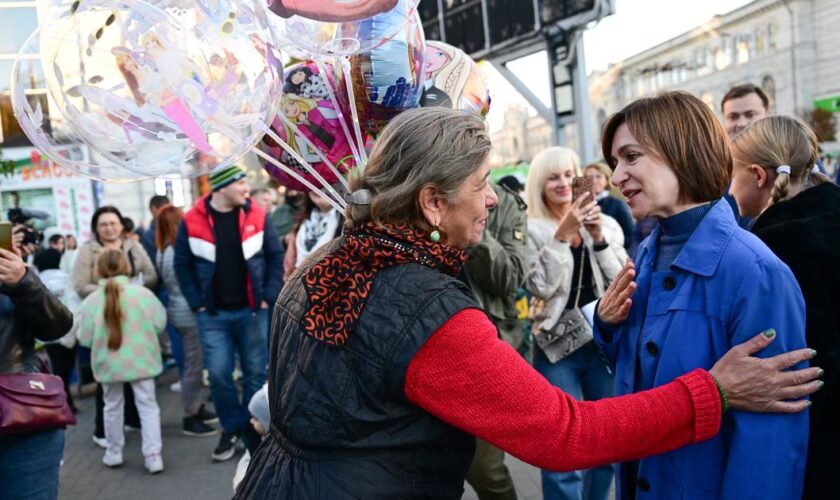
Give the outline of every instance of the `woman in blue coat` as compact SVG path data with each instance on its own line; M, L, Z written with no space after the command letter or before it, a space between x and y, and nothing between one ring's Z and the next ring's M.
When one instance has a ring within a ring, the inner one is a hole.
M612 181L622 189L635 218L659 218L660 226L638 247L634 263L629 263L598 304L595 337L615 369L618 396L660 386L694 369L711 367L729 348L751 337L752 332L775 329L778 337L764 357L805 346L805 308L801 292L791 272L757 237L738 227L729 205L720 199L730 179L732 162L727 135L709 108L699 99L681 91L635 101L610 118L604 127L603 152L614 172ZM793 499L801 496L808 437L808 415L752 414L730 410L723 420L721 434L711 440L636 462L620 464L616 498L699 499Z

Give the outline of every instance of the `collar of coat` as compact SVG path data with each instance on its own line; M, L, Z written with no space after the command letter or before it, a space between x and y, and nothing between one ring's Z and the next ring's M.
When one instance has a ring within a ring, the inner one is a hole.
M725 200L717 200L697 227L683 247L672 266L701 276L708 277L712 276L716 270L726 247L738 227L732 209ZM646 255L653 249L661 234L661 228L658 224L648 238L640 245L638 262L643 261Z

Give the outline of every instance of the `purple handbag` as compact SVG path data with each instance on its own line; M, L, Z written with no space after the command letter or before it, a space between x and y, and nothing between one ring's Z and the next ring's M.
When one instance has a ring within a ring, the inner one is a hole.
M67 402L67 398L61 378L53 375L40 373L17 373L13 374L0 374L0 435L26 433L55 428L64 428L67 424L76 425L76 420Z

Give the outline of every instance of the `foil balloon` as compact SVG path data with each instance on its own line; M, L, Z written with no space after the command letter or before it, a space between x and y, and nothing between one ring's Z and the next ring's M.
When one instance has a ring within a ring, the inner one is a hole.
M273 0L272 9L280 15L272 16L278 44L292 55L301 59L308 59L312 54L324 56L345 56L360 52L365 52L377 47L401 31L412 18L416 10L418 0L390 0L336 1ZM362 23L368 19L375 19L378 24L377 37L372 37L365 33L365 28ZM343 6L349 6L349 12Z
M369 18L393 9L397 4L397 0L269 0L269 9L276 14L284 18L289 18L295 15L314 20L325 22L341 22L354 21Z
M426 46L425 68L424 75L425 83L420 103L421 107L439 106L476 112L483 116L489 111L490 103L490 97L484 76L477 64L463 51L445 43L436 41L427 41Z
M322 74L314 62L307 62L287 67L279 111L272 121L271 128L285 143L293 149L319 174L331 184L338 180L335 173L323 160L329 161L341 174L355 167L355 162L350 144L342 129L339 114L349 118L349 112L344 109L335 109L329 96L331 91L335 96L335 80L331 74ZM314 184L318 183L309 172L271 137L266 134L259 145L261 149ZM264 168L280 184L296 190L309 191L303 184L269 162ZM327 72L331 72L331 66L325 65Z
M12 111L22 130L37 151L59 166L71 172L97 179L120 182L130 182L149 178L137 172L125 168L100 156L90 150L62 114L49 113L54 108L53 103L42 94L27 95L26 86L31 85L34 76L44 74L40 61L37 57L40 52L39 28L25 41L13 65L10 83ZM107 136L103 136L99 139L105 143L111 139Z
M266 9L253 1L214 1L211 7L199 1L171 0L150 3L134 0L88 0L74 3L63 12L51 7L51 27L40 34L41 54L48 91L78 136L107 160L143 176L198 175L235 163L259 141L275 111L282 89L278 72L283 71L269 41L273 39Z
M412 19L401 32L395 35L379 46L369 51L356 54L350 57L351 77L358 116L363 129L369 134L376 134L395 116L404 110L416 107L419 103L423 89L424 63L426 49L424 33L419 14L415 12ZM361 22L361 32L365 37L376 38L381 36L382 25L375 18Z

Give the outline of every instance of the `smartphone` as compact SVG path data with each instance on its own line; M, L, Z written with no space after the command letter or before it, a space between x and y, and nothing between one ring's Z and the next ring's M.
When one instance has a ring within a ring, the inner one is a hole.
M589 177L574 177L572 185L573 197L573 201L579 199L584 193L589 192L591 196L589 200L590 202L595 200L595 194L593 188L593 179Z
M12 251L12 223L8 221L0 221L0 247L9 251Z

